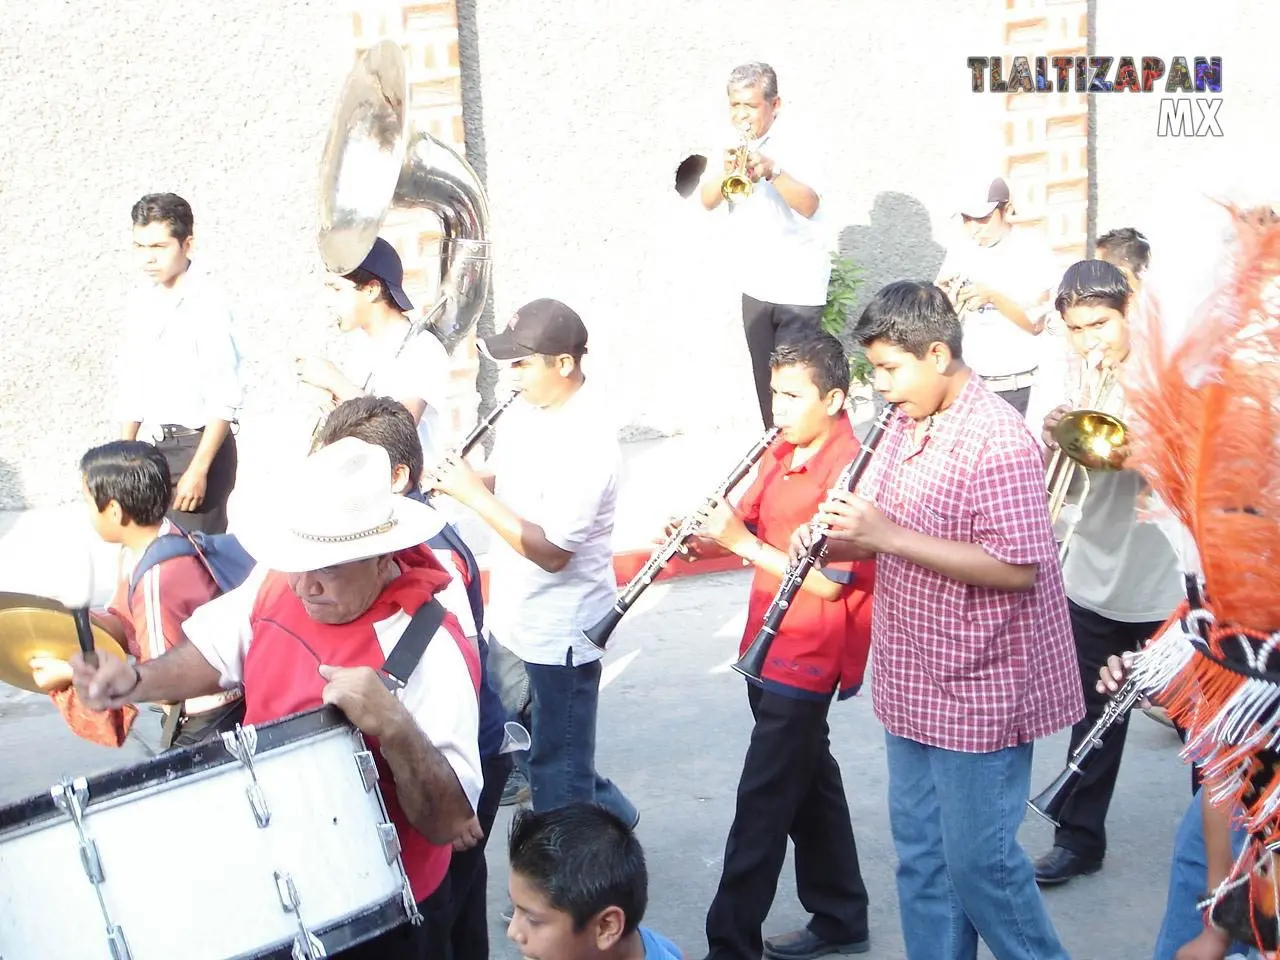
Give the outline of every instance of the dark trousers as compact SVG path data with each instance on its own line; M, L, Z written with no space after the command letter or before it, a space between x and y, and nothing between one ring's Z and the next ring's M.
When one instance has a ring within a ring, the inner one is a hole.
M748 685L748 701L755 720L738 788L735 815L727 840L721 880L705 921L710 958L760 958L763 949L762 928L774 898L790 835L795 848L796 885L800 901L812 916L808 928L828 942L847 943L868 937L868 894L861 875L853 831L839 768L830 751L827 715L830 701L798 700Z
M1105 820L1117 778L1128 727L1127 719L1111 729L1084 764L1084 773L1063 809L1053 843L1086 858L1101 860L1106 852ZM1102 714L1110 697L1097 692L1095 686L1101 668L1109 657L1139 648L1161 625L1161 621L1132 623L1111 620L1069 601L1069 609L1086 704L1086 716L1073 727L1069 750L1074 750Z
M418 926L405 923L362 944L336 954L346 960L452 960L449 928L451 915L449 878L447 874L438 889L417 905L424 921Z
M770 357L777 345L820 331L823 306L782 305L761 301L744 294L742 298L742 309L745 337L751 360L759 405L765 429L773 426Z
M236 481L238 458L235 436L228 433L210 465L207 477L205 497L195 512L187 512L170 509L167 514L168 518L188 532L199 531L212 534L223 533L227 530L227 503ZM172 487L176 488L183 474L190 465L203 435L199 432L192 435L163 439L156 444L169 465Z
M454 853L449 868L449 881L452 898L451 940L454 960L489 960L489 945L486 904L487 900L487 868L485 851L504 787L513 765L510 755L499 754L482 761L484 784L476 813L485 838L469 850Z
M1020 389L997 392L997 396L1002 398L1017 410L1020 415L1025 416L1028 408L1031 391L1031 387L1025 387Z

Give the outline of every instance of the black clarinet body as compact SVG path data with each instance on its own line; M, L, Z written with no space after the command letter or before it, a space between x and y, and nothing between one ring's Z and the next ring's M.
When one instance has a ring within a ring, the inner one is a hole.
M805 578L825 552L827 541L825 530L813 520L811 527L815 534L807 551L789 565L778 589L765 614L762 626L741 658L733 665L733 669L750 679L760 681L772 644L789 609ZM855 490L870 463L876 449L896 409L893 405L887 405L873 425L857 455L841 474L836 486L849 491Z
M582 635L595 646L604 649L612 633L624 616L690 537L697 533L714 502L728 495L747 474L779 435L780 427L769 428L698 510L685 517L675 531L664 541L623 589L614 605L606 615L588 629L582 631Z

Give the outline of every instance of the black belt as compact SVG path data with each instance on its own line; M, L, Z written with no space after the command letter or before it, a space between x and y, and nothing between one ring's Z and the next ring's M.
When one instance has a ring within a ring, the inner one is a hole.
M180 425L172 424L165 424L160 427L162 433L163 439L174 439L188 437L197 435L203 432L204 428L191 428Z

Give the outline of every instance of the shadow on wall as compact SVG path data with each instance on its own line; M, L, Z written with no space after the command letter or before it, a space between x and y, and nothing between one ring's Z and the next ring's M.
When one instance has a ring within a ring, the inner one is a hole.
M846 226L839 235L839 251L860 269L862 280L850 318L855 322L866 304L876 292L889 283L906 279L933 282L944 260L945 247L934 239L931 218L925 206L913 196L896 192L885 192L877 196L872 207L869 224Z
M20 474L16 467L7 460L0 459L0 510L21 510L27 508L28 504Z

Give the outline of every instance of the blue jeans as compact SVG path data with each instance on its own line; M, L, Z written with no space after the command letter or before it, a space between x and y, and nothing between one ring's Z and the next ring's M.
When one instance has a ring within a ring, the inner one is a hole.
M964 753L928 746L886 733L891 828L898 858L897 884L907 960L975 960L980 936L998 960L1065 960L1069 957L1059 941L1034 880L1033 866L1016 839L1030 788L1032 746L1027 744L987 753Z
M1200 792L1197 792L1182 819L1175 837L1166 908L1154 951L1154 960L1172 960L1178 949L1198 936L1203 929L1203 917L1197 906L1207 892L1207 864ZM1234 824L1231 833L1232 854L1238 857L1245 839L1245 833ZM1249 947L1236 944L1234 951L1248 954Z
M634 824L638 816L637 810L615 784L595 771L596 724L602 663L598 660L587 664L572 666L525 663L529 684L529 726L532 742L527 759L526 774L530 783L532 808L538 811L550 810L577 800L593 801L607 808L629 825Z

